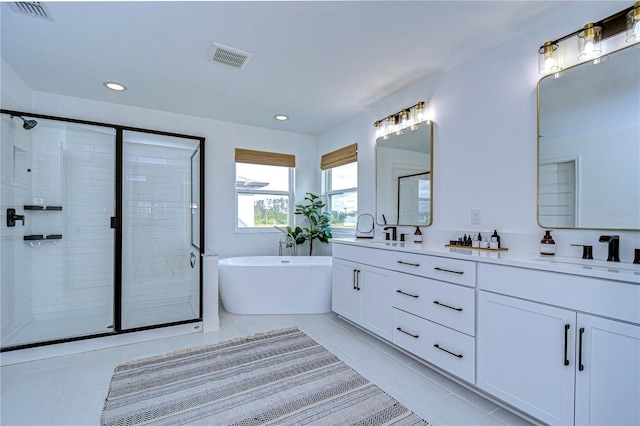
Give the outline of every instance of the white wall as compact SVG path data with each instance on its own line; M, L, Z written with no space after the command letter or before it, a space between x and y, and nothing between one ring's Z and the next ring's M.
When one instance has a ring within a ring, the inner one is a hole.
M415 83L392 96L366 108L361 115L317 137L318 155L354 142L358 142L359 192L359 213L375 213L375 147L373 125L375 121L421 100L427 101L433 110L434 127L433 206L433 225L423 231L424 239L444 243L462 233L488 232L497 229L502 236L502 245L511 249L535 253L543 233L536 220L536 193L537 189L536 84L540 77L537 72L537 50L546 40L559 38L581 27L585 22L596 21L617 12L628 4L619 2L577 2L562 9L558 15L550 16L546 22L456 68L433 78ZM562 255L580 256L580 249L569 244L593 244L595 258L606 258L607 246L598 242L598 236L613 232L593 230L553 230L558 252ZM621 238L621 261L632 261L634 248L640 248L639 232L615 231ZM481 225L470 225L470 212L472 208L480 209Z
M22 111L31 111L31 100L32 90L5 61L0 59L0 104L3 109Z

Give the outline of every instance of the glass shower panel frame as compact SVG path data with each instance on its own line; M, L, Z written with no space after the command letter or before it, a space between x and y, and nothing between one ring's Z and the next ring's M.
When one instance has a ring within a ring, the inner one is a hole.
M163 324L179 323L201 318L201 274L200 237L199 226L194 240L194 226L200 221L194 222L193 215L201 213L194 203L193 191L200 189L199 167L193 168L193 158L200 158L200 140L135 131L124 131L123 136L122 227L122 250L121 329L128 330Z
M89 121L1 109L0 187L0 247L1 307L0 352L180 324L202 322L202 265L200 253L204 253L204 138ZM122 197L135 185L141 186L140 173L127 172L127 165L152 165L163 158L171 169L180 171L177 178L157 173L149 174L159 183L157 194L170 193L179 198L178 202L139 193L128 201ZM126 269L130 260L141 254L149 259L156 254L149 248L155 245L171 247L172 254ZM145 144L147 152L138 153L136 162L125 156L128 143ZM130 272L136 268L154 272L136 286ZM168 305L179 298L189 308L189 314L176 314ZM29 130L22 128L20 117L37 120L37 126ZM151 219L144 228L137 215L145 209ZM16 226L8 226L8 209L16 210ZM158 156L171 150L182 153L176 158ZM148 243L159 225L161 239ZM133 320L143 312L147 312L148 318ZM33 327L34 321L47 327Z
M2 175L0 204L3 214L10 208L24 218L13 227L3 221L0 235L2 255L1 281L2 285L2 348L29 346L45 341L53 342L113 333L114 230L109 226L115 209L116 147L116 129L38 117L36 127L29 130L22 128L22 121L2 111Z

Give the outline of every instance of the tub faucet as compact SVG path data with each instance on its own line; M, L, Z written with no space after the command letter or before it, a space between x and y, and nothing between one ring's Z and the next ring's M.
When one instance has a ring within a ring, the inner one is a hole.
M279 240L279 250L278 252L279 256L283 256L283 244L287 248L291 248L292 255L296 257L297 246L295 238L289 234L288 230L282 227L274 226L274 228L285 234L285 238L283 242L283 240Z
M599 242L603 242L608 243L608 254L607 261L620 262L619 257L619 235L603 235L599 237Z
M392 233L391 240L396 241L397 241L397 228L394 226L388 226L383 228L384 231L391 229ZM389 233L385 233L387 234L387 241L389 238Z

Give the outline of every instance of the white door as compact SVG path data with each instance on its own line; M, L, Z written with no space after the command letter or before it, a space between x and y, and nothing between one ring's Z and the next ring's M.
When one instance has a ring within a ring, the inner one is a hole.
M333 263L332 300L332 310L338 314L352 321L357 322L360 317L360 292L357 287L358 279L357 275L358 265L353 263L334 258Z
M575 312L481 291L479 295L477 345L477 386L548 424L568 425L573 424L575 366L574 362Z
M360 273L361 303L361 321L363 326L382 337L388 340L392 340L392 296L390 280L387 271L378 268L362 267Z
M578 368L576 375L576 403L575 416L576 424L583 425L640 425L640 327L611 320L578 314L578 336L577 340Z

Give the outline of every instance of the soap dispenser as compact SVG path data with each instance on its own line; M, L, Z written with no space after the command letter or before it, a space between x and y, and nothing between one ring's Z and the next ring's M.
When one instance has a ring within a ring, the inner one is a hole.
M555 242L551 235L550 236L551 231L546 229L545 234L540 242L540 254L546 256L555 255Z
M414 243L422 243L423 240L422 235L422 234L419 227L417 225L414 234Z
M500 237L497 232L497 230L494 230L494 233L491 235L490 240L491 243L498 243L496 244L490 245L491 248L493 248L497 249L501 247L500 238Z

